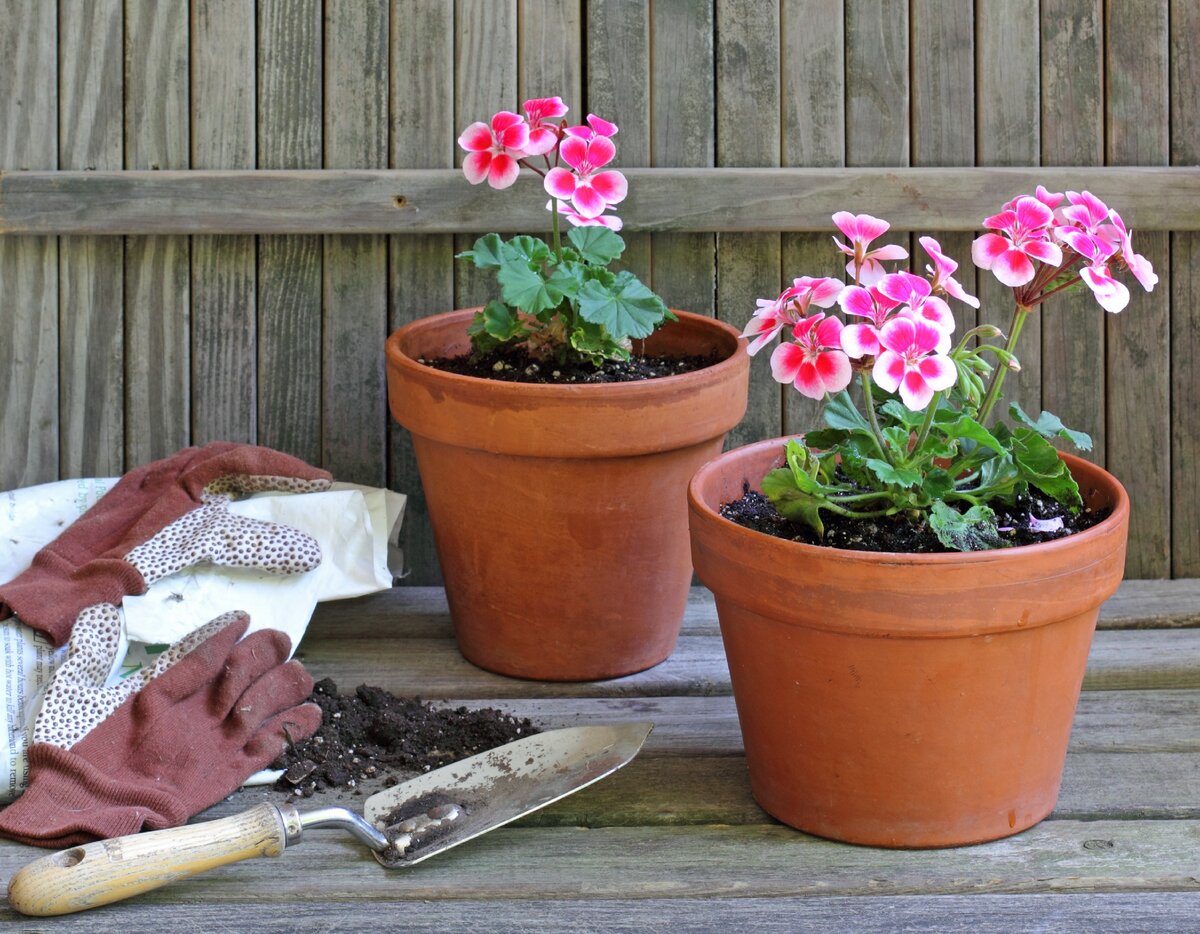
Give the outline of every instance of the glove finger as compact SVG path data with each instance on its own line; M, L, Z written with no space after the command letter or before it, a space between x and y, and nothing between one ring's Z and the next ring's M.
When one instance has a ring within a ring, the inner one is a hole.
M205 490L212 492L252 492L260 490L273 490L291 492L309 492L328 489L332 478L328 472L311 466L298 458L268 448L245 444L217 447L210 446L213 455L197 460L181 475L181 483L197 500Z
M239 610L226 615L233 618L161 675L155 678L138 694L135 705L150 708L157 702L177 703L213 683L223 671L249 625L249 616Z
M78 615L70 640L66 659L55 675L55 681L70 682L83 687L102 687L113 668L121 641L121 625L119 612L113 604L101 603L86 608Z
M313 679L298 661L292 661L274 668L264 674L246 689L234 704L225 727L239 737L249 737L266 721L282 711L301 703L310 696L313 686Z
M227 718L246 690L266 673L279 666L288 658L291 650L291 640L285 633L270 628L253 633L240 642L229 655L221 677L214 682L208 705L210 713L222 719Z
M141 677L141 686L162 675L181 661L189 653L216 633L239 620L248 618L244 612L233 611L219 616L175 642L159 655L153 666L133 676L129 679Z
M313 569L320 565L322 557L320 547L316 540L306 533L287 525L254 519L225 512L221 522L210 527L202 544L205 559L218 566L255 568L282 575L302 573Z
M242 751L243 759L251 768L249 774L267 767L280 756L290 743L296 743L309 737L319 729L322 721L322 710L317 704L305 703L283 711L266 721L252 734Z

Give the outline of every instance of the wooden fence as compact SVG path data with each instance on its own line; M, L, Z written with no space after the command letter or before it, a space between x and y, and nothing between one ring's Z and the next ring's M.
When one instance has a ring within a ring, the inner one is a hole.
M1130 576L1200 576L1200 273L1200 4L1186 0L318 0L0 0L0 490L69 476L112 475L188 444L220 438L264 443L326 466L339 477L414 493L406 538L415 584L438 581L410 445L387 415L382 346L387 332L411 318L487 299L486 283L452 258L479 230L544 230L543 196L530 185L499 193L467 185L455 169L460 128L529 97L561 93L578 116L593 110L620 124L618 164L630 168L627 262L674 306L714 314L741 325L760 298L799 274L839 274L827 217L841 208L890 218L903 241L930 232L960 263L965 286L984 300L984 319L1006 326L1010 308L1004 290L969 266L971 232L1006 199L1044 179L1050 188L1089 188L1119 207L1161 278L1152 296L1138 290L1124 315L1104 315L1088 296L1065 297L1027 325L1015 395L1028 409L1049 408L1096 439L1093 457L1120 476L1133 497ZM755 362L751 409L734 442L804 429L815 408L770 380L766 359Z

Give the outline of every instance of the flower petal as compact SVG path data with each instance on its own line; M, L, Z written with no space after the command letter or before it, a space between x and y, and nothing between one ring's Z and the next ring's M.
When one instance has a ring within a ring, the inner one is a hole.
M1088 266L1081 269L1080 276L1093 292L1099 304L1107 311L1111 313L1119 313L1127 306L1130 296L1128 289L1123 283L1111 277L1107 268L1102 266Z
M611 140L603 136L597 136L588 142L586 159L592 169L598 169L608 164L615 157L616 149Z
M890 245L886 245L870 251L867 256L873 259L884 261L901 260L908 257L908 251L904 248L895 244Z
M494 154L488 169L487 176L488 184L495 189L503 189L512 185L516 180L520 172L520 165L514 158L506 153Z
M859 359L865 356L878 354L882 348L879 342L877 329L869 324L852 324L845 327L841 333L841 347L848 356L854 359Z
M980 268L990 270L998 258L1011 248L1012 244L1008 238L992 233L987 233L974 240L972 246L972 259L974 264Z
M904 376L899 387L899 392L902 401L906 407L913 411L922 411L927 407L933 396L934 391L928 384L919 372L915 370L909 370Z
M847 314L874 320L875 316L875 305L870 291L860 286L849 286L844 288L838 298L838 302L843 311Z
M493 155L491 151L484 151L472 152L464 158L463 165L464 175L471 184L479 184L487 178Z
M588 124L595 133L605 137L610 137L614 135L618 132L618 127L614 124L607 121L595 115L589 113L586 118Z
M481 122L474 122L465 129L458 139L458 144L465 150L471 152L480 152L488 150L492 147L494 140L492 132L488 126Z
M903 317L896 317L885 323L879 333L881 343L885 348L898 354L904 354L912 347L917 338L917 324L909 318Z
M936 354L923 358L918 364L918 369L925 382L935 391L945 390L953 386L957 378L957 370L953 362L949 357L942 354Z
M544 189L555 198L568 199L574 194L576 187L576 176L570 171L559 166L551 169L544 178Z
M790 342L783 342L773 352L770 360L773 379L783 384L790 384L795 381L800 367L804 360L804 351L797 345Z
M898 354L889 350L885 350L877 356L872 371L872 377L875 383L888 392L896 392L899 387L905 372L905 364L903 358Z
M1062 263L1062 253L1060 248L1047 240L1035 240L1022 244L1022 250L1029 256L1039 260L1052 266L1056 266Z
M531 130L526 144L523 151L527 155L542 155L553 149L559 139L556 131L549 127L539 127Z
M1049 226L1053 219L1053 213L1050 208L1034 197L1025 196L1018 199L1015 205L1015 213L1017 222L1023 230L1029 231Z
M620 203L626 197L628 188L626 177L620 171L610 170L595 174L591 179L591 185L609 205Z
M823 387L823 392L834 393L839 392L848 386L852 378L852 367L846 354L839 350L831 350L818 355L815 366Z
M587 158L588 148L587 142L575 136L570 136L562 141L559 151L562 160L576 170L583 166Z
M1024 285L1033 279L1035 271L1033 264L1021 250L1014 248L1006 251L998 256L992 266L992 270L1001 283L1010 287Z

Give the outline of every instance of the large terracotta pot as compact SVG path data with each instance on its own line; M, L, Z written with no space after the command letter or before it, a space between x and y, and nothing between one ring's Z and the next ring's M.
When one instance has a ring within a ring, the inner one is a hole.
M783 438L733 450L702 467L689 486L690 524L696 573L715 596L755 798L771 815L799 829L842 841L892 847L933 847L975 843L1018 833L1049 815L1057 799L1070 731L1100 604L1116 590L1123 573L1129 510L1126 492L1113 476L1083 460L1063 455L1089 504L1111 506L1112 515L1087 531L1049 543L987 552L939 554L867 553L789 542L747 529L719 516L720 505L742 496L744 482L756 488L765 472L782 464Z
M720 452L726 432L740 421L746 409L749 360L736 329L712 319L682 312L645 342L645 352L678 355L720 353L720 363L691 373L630 383L585 385L517 384L451 374L416 362L420 358L453 356L469 350L466 328L475 308L421 319L394 332L386 342L390 406L394 418L411 432L459 648L468 661L505 675L546 680L593 680L632 673L662 662L675 647L692 573L687 532L686 486L695 469Z

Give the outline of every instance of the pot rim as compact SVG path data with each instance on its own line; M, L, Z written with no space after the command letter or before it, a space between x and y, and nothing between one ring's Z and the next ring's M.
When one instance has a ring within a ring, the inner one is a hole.
M928 566L949 566L993 563L1008 555L1051 555L1107 534L1127 520L1130 506L1127 492L1118 479L1104 468L1065 452L1058 453L1075 475L1076 464L1084 464L1103 473L1112 482L1114 495L1111 515L1090 528L1050 541L982 551L925 553L862 551L781 539L741 525L725 517L702 500L698 493L699 487L704 478L718 471L730 462L768 447L781 448L788 441L799 436L787 435L752 443L724 452L700 467L688 484L688 501L691 508L706 519L727 527L729 532L747 542L770 539L797 557L819 555L828 560L839 560L851 563Z
M400 327L389 335L385 345L388 364L408 372L413 378L442 381L447 387L489 386L499 392L520 392L548 401L569 400L577 403L589 397L635 396L649 391L668 392L677 387L724 379L729 370L748 365L739 352L746 346L739 330L728 323L708 316L672 309L681 321L722 332L733 339L732 349L727 356L711 365L684 373L648 379L609 383L574 384L538 383L497 380L449 372L419 362L401 349L402 340L413 333L455 317L467 320L484 306L456 309L419 318Z

